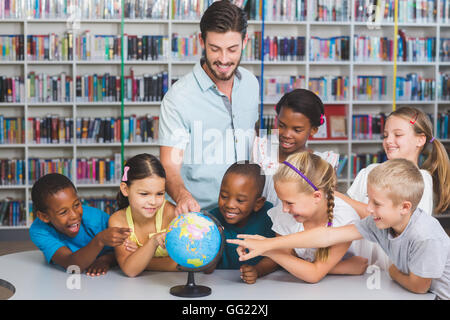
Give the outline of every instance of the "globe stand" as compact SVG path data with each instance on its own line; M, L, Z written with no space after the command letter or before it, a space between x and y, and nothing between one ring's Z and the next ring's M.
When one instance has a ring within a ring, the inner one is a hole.
M190 271L188 273L188 279L186 285L181 285L175 286L170 289L170 293L175 296L191 298L207 296L211 294L211 288L210 288L206 286L196 285L194 279L194 272Z
M225 237L223 231L223 227L217 219L206 211L203 211L202 214L209 217L216 225L219 231L221 240L220 247L218 252L213 260L208 264L200 268L192 268L184 267L178 264L177 269L181 271L188 271L188 277L186 285L181 285L175 286L170 289L170 293L175 296L184 297L189 298L202 297L210 295L212 291L209 287L200 285L196 285L194 279L194 272L198 272L208 270L212 267L216 268L215 267L221 258L225 245Z

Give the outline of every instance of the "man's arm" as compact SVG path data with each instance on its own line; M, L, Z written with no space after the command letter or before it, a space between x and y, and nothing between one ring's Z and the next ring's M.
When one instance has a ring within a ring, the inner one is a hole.
M166 188L167 192L176 203L175 213L178 215L182 213L194 211L200 211L200 207L196 200L192 196L190 192L186 188L180 173L184 151L177 148L165 146L160 146L160 160L166 172Z

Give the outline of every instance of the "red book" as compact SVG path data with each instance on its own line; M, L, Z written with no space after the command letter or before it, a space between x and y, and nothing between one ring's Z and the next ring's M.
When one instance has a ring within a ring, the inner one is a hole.
M348 140L347 117L347 105L324 105L325 115L325 123L321 126L326 126L326 137L310 137L310 140ZM323 130L323 128L318 128L321 129Z

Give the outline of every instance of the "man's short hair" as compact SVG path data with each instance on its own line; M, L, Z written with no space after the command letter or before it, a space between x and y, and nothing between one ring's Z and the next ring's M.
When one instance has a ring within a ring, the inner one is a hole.
M375 167L369 174L367 183L376 188L381 190L385 190L388 196L392 201L394 205L397 205L404 201L409 201L412 205L412 212L416 209L422 197L424 189L424 183L422 175L418 167L411 161L404 159L391 159Z
M232 3L228 0L223 0L221 1L216 1L211 4L204 13L201 19L200 24L201 35L204 41L206 40L207 31L222 33L232 31L241 33L243 40L247 32L247 17L245 11Z

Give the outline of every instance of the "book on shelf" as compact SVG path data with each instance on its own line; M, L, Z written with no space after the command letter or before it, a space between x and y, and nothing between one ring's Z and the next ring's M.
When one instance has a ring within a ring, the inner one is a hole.
M57 158L53 159L35 158L28 158L28 180L30 184L34 184L39 178L49 173L58 173L62 174L66 176L72 180L72 158Z
M450 100L450 73L439 72L438 82L438 86L437 91L438 89L438 99L441 100L446 101Z
M354 114L352 117L352 140L381 140L383 136L384 129L384 125L386 120L386 116L383 112L378 114Z
M336 101L344 101L349 99L349 78L346 76L339 76L325 75L327 76L315 77L309 77L308 88L321 98L323 102Z
M132 19L167 19L169 12L169 0L124 0L124 17Z
M376 153L357 153L359 154L352 153L350 158L349 161L350 169L350 173L352 178L355 178L359 172L361 170L374 163L380 163L384 162L388 160L386 155L384 151L380 151Z
M29 117L27 122L28 128L28 133L27 142L35 144L69 144L73 143L73 119L68 117L64 117L53 114L49 114L43 117Z
M262 42L262 35L261 31L256 31L249 36L248 42L242 53L242 59L245 61L254 61L261 60L262 49L262 45L264 45L264 61L305 61L306 47L305 37L299 36L296 37L292 36L267 36Z
M315 21L350 21L350 7L351 1L345 0L312 0L312 19Z
M0 185L13 186L20 185L24 185L25 181L25 161L21 159L0 159Z
M65 34L59 35L53 32L47 35L27 35L27 59L31 61L69 61L73 59L72 40L73 35L71 31L67 31Z
M310 40L310 61L349 61L350 55L350 36L342 36L326 38L319 37L315 36L311 36L309 42Z
M264 92L263 96L264 100L276 104L283 95L295 89L301 88L305 88L306 86L305 76L301 75L270 76L264 76L264 80L262 84L261 83L260 76L257 75L258 82L264 86Z
M93 207L103 211L110 215L111 215L119 209L117 205L117 202L115 198L108 198L104 197L98 198L91 197L87 198L82 196L81 201L83 205L85 205Z
M0 103L17 103L24 102L25 92L25 85L23 77L19 76L9 77L0 75Z
M450 38L441 38L440 41L440 47L439 52L440 62L450 62Z
M348 156L347 154L343 154L345 155L339 157L338 164L338 166L336 170L336 174L338 178L342 178L344 175L344 167L345 169L348 161Z
M76 160L76 171L77 183L86 184L110 184L119 183L121 178L120 173L121 169L120 154L116 154L112 157L108 158L99 158L95 157L89 158L80 158Z
M45 73L36 73L33 71L28 74L26 79L27 83L27 98L29 102L34 103L57 102L68 102L72 101L73 81L72 77L63 72L61 74L52 76Z
M76 102L117 102L121 101L121 81L120 76L113 75L106 73L103 75L82 75L76 77ZM125 76L124 85L124 101L140 102L151 101L156 102L161 101L163 96L168 91L168 73L164 71L160 73L151 75L147 74L140 76L135 76L132 68L129 76Z
M449 139L449 128L448 124L449 120L450 110L448 110L447 113L438 113L437 117L436 134L436 138L441 139Z
M85 117L81 118L77 118L76 124L77 140L77 144L102 143L117 143L121 142L121 118L107 117ZM144 142L155 142L158 137L158 133L155 127L159 120L158 116L146 115L138 117L134 115L124 117L123 121L124 131L124 142L129 143L135 142L139 143Z
M20 144L24 143L24 136L25 132L24 119L21 117L5 117L0 113L0 144Z
M25 210L24 201L19 200L15 200L9 197L0 201L0 226L21 226L26 225L26 217Z
M387 76L376 76L356 75L356 78L353 89L354 89L353 96L358 100L366 101L371 100L385 100L387 97Z
M429 79L415 73L410 73L403 77L399 75L396 80L397 81L396 90L396 96L398 100L417 101L430 101L434 100L436 87L436 83L434 79Z
M324 104L324 110L325 114L324 119L324 123L319 127L319 131L315 135L310 138L310 140L348 140L347 125L347 105L330 105Z
M0 35L0 61L24 61L24 37L22 33L18 35Z
M359 62L359 61L364 62L373 61L371 62L384 61L392 61L393 55L393 50L394 44L393 40L386 37L373 36L355 35L354 38L354 61Z
M395 0L355 0L354 14L356 22L364 22L380 24L384 22L394 22L395 11ZM432 23L436 22L437 5L435 0L398 0L398 22L403 23Z
M201 57L202 51L200 44L198 32L188 36L181 36L177 33L173 33L171 40L172 46L172 50L171 55L174 60L183 61L197 61Z
M404 30L400 29L398 33L398 55L399 61L410 62L432 62L435 60L436 50L436 37L417 37L407 36Z

